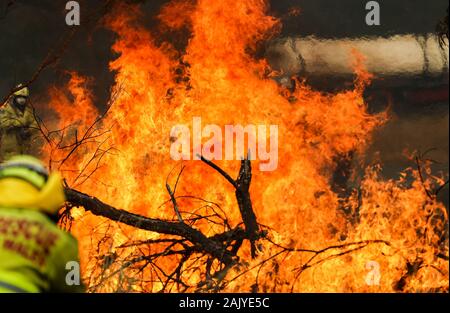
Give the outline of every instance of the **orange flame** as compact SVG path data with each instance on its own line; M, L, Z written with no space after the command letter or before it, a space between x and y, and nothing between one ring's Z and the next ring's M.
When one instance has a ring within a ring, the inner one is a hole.
M120 7L106 19L106 26L118 35L112 49L120 56L110 63L110 69L116 73L112 105L100 124L108 133L99 133L108 147L101 151L115 152L101 154L101 162L91 161L100 155L91 142L66 163L64 173L68 182L116 207L156 218L172 218L174 214L164 187L166 177L178 163L170 159L170 129L177 124L190 125L193 117L199 116L205 124L228 125L279 125L279 165L275 172L254 172L251 192L254 209L260 223L270 227L273 241L288 248L317 250L356 242L383 240L370 245L350 245L354 252L335 257L338 247L324 251L313 267L300 271L314 255L310 252L285 254L281 259L274 258L258 267L261 262L280 250L276 246L265 247L256 260L251 260L248 245L241 250L240 257L251 263L231 269L225 291L247 291L254 290L276 292L351 292L427 291L439 287L448 288L448 261L437 257L442 240L437 234L445 228L448 220L444 205L426 196L423 186L431 186L435 178L427 178L422 184L418 170L405 171L398 180L383 181L377 167L368 167L358 189L349 196L341 196L332 186L333 174L339 166L338 161L354 153L363 154L371 139L371 134L387 120L387 113L369 114L363 96L364 89L372 77L364 68L362 56L355 52L355 89L333 94L319 93L300 81L296 90L290 95L270 78L271 70L266 60L254 58L261 42L276 34L281 22L267 14L267 2L262 0L234 1L174 1L162 8L159 18L165 29L175 31L186 26L191 32L186 48L180 53L168 41L160 45L148 30L138 22L142 16L136 6ZM74 210L75 223L74 232L80 241L81 258L87 284L96 291L122 290L118 278L100 281L88 279L103 270L98 261L108 268L121 255L137 252L137 247L119 248L129 240L143 240L163 238L157 234L141 231L93 216L80 210ZM198 161L185 161L187 167L178 186L178 194L195 196L220 205L234 226L241 221L232 187L216 173ZM58 89L51 89L51 107L57 112L61 127L81 121L77 126L78 133L86 132L86 127L94 122L97 115L92 95L82 78L73 73L67 88L74 97L72 102ZM127 283L136 291L159 291L162 285L149 282L148 271L143 271ZM235 161L218 161L219 165L230 173L237 173L239 164ZM180 199L180 207L192 214L198 204L191 199ZM209 236L222 231L219 225L199 225L200 229ZM409 264L418 264L417 274L403 278ZM379 277L372 276L367 264L378 264ZM343 203L354 213L351 220L342 209ZM164 267L177 266L177 260L167 259ZM193 274L189 281L194 285L202 278ZM157 247L147 246L143 251L149 251ZM444 215L444 224L438 215Z

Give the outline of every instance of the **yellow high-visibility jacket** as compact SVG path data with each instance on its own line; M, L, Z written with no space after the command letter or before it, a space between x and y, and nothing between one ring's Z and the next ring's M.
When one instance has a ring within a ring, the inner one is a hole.
M23 113L14 107L9 101L4 107L0 108L0 161L5 160L14 155L35 154L34 149L36 149L36 140L40 137L39 128L31 108L27 106Z
M79 262L77 241L72 235L58 228L56 224L41 212L27 209L11 208L0 208L0 292L83 292L85 288L81 285L74 284L73 274L69 271L73 270L73 262ZM66 269L68 262L70 266Z

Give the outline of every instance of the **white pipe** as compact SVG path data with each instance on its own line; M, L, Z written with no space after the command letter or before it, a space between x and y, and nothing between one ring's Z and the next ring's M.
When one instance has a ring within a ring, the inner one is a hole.
M314 37L296 38L284 38L276 41L268 47L267 54L269 61L275 69L281 70L286 75L302 73L308 75L351 75L353 71L352 60L353 62L352 48L357 50L366 57L366 68L372 73L378 76L404 75L411 76L424 74L437 75L448 72L449 56L448 45L442 50L435 36L431 34L426 36L410 35L398 35L388 38L378 37L374 38L340 39L322 39Z

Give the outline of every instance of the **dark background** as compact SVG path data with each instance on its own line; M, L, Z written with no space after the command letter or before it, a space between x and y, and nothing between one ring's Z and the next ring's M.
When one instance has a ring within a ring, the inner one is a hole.
M370 27L365 24L365 0L271 0L271 14L285 18L282 35L314 35L328 38L337 37L384 36L397 34L434 32L437 23L444 15L448 4L448 0L380 0L381 12L381 26ZM0 10L4 3L13 2L6 13L0 11L0 94L4 94L17 83L28 80L32 75L48 52L69 29L65 22L65 8L66 0L0 0ZM95 77L96 83L95 87L96 93L102 100L107 96L111 79L107 65L113 57L110 53L110 45L114 39L112 34L99 27L93 28L92 23L85 25L84 20L93 9L101 6L103 0L80 0L82 19L81 27L60 63L53 70L75 69L83 74ZM60 73L46 71L40 79L32 86L35 93L39 93L50 83L60 81ZM149 25L161 5L167 2L163 0L148 0L143 2ZM290 7L298 7L302 10L299 17L286 17Z
M381 7L381 26L370 27L365 24L365 0L272 0L271 5L271 14L283 18L283 28L281 36L301 36L312 35L325 38L388 36L396 34L420 34L433 33L439 20L445 16L449 0L379 0ZM433 96L448 87L448 74L430 82L425 78L399 78L392 83L395 87L377 87L377 81L368 92L367 98L370 105L375 107L387 103L384 95L389 94L392 104L393 119L388 125L377 133L369 154L375 156L379 150L385 168L384 172L387 177L396 177L401 169L411 165L402 154L404 149L424 151L431 148L437 148L429 156L440 162L435 168L448 174L448 91L446 97L428 101L413 101L418 93L424 91ZM71 30L65 23L65 8L66 0L0 0L0 99L8 94L9 90L20 82L29 80L51 48L56 46L59 39ZM66 70L76 70L82 74L94 78L93 87L99 106L106 102L113 79L113 74L108 71L108 62L114 58L109 49L114 40L114 35L100 26L96 26L95 20L101 16L101 10L92 15L90 22L86 22L88 13L102 6L103 0L81 0L82 24L60 61L54 66L44 71L30 87L34 97L44 99L49 85L61 83L67 79ZM143 0L133 2L142 2L145 14L145 22L151 27L154 22L154 17L161 5L168 1ZM288 17L287 12L291 7L299 7L302 13L296 17ZM448 203L448 188L441 197ZM319 81L313 86L318 89L325 88ZM14 3L5 11L5 3Z

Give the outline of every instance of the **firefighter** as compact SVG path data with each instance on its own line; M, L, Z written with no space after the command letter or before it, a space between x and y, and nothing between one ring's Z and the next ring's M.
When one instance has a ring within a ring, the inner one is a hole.
M34 116L33 110L31 108L28 104L29 98L29 89L26 87L21 88L22 84L16 87L21 89L16 91L0 110L0 161L5 160L14 155L23 154L32 154L36 155L35 150L37 147L39 135L39 128Z
M78 264L78 247L76 239L70 234L59 228L56 223L58 212L65 200L61 177L59 173L53 173L49 174L40 161L31 156L22 155L13 157L4 163L0 163L0 292L12 293L17 292L83 292L83 286L77 283L67 267L72 268L70 264Z

